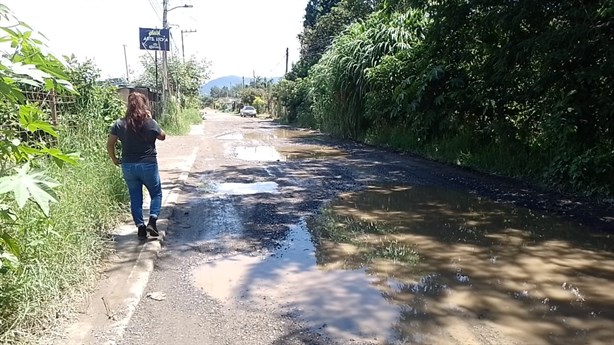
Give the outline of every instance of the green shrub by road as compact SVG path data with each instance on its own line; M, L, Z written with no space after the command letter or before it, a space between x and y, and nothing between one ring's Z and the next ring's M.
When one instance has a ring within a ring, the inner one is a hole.
M202 119L198 101L195 99L190 99L185 108L181 109L172 99L169 103L169 110L163 116L160 122L160 126L170 135L184 135L190 132L191 125L199 124L203 121Z

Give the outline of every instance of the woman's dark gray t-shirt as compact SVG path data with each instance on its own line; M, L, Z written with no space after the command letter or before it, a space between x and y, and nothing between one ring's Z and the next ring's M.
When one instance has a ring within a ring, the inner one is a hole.
M161 128L154 119L149 118L145 120L139 133L134 133L127 128L127 122L123 119L116 120L109 133L118 137L122 144L122 155L121 159L122 163L157 163L157 153L155 145L156 139L161 133Z

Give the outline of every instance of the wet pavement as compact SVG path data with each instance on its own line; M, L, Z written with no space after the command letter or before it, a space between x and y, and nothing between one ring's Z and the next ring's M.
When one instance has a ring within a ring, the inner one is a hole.
M607 216L613 209L538 191L519 183L347 142L336 141L316 132L281 127L267 121L212 114L204 122L199 153L175 210L166 243L146 292L162 292L168 297L162 301L143 298L126 333L125 344L576 344L610 344L614 336L614 226Z

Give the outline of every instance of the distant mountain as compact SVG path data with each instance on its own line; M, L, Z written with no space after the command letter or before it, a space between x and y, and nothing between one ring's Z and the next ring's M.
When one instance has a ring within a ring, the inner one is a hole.
M200 95L209 95L211 89L216 86L220 88L227 87L231 87L235 85L241 85L243 82L243 77L235 76L223 76L210 81L206 83L200 87ZM248 85L254 79L249 77L245 77L245 84ZM278 77L273 78L267 77L267 79L273 79L274 84L282 78Z

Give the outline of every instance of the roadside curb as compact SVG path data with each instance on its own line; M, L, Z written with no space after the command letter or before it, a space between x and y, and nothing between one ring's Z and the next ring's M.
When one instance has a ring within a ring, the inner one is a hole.
M76 345L91 344L103 344L108 345L120 343L133 314L144 295L150 276L154 269L157 257L164 244L169 224L181 190L187 179L196 159L199 150L196 146L180 169L181 174L176 178L165 183L175 186L171 189L165 189L163 184L163 196L162 209L159 216L158 225L160 236L156 239L150 238L145 242L136 240L136 230L131 223L120 225L117 229L116 237L123 237L128 238L121 248L116 249L119 254L125 254L126 259L121 258L115 265L111 259L109 266L104 269L103 274L108 275L103 285L93 293L86 312L73 324L69 326L66 337L59 340L58 344ZM144 194L144 205L149 204L149 197ZM116 248L121 246L116 241ZM148 208L143 208L146 213Z
M174 209L180 192L180 186L185 184L198 153L198 148L194 148L188 162L176 181L177 186L167 192L162 204L162 208L158 223L158 227L160 231L160 237L156 240L148 240L141 250L137 260L134 264L133 269L129 278L134 279L130 284L132 297L125 301L126 314L122 319L117 321L112 327L117 338L113 343L121 340L133 314L137 306L142 298L151 274L155 266L155 261L163 245L171 218L174 213Z

